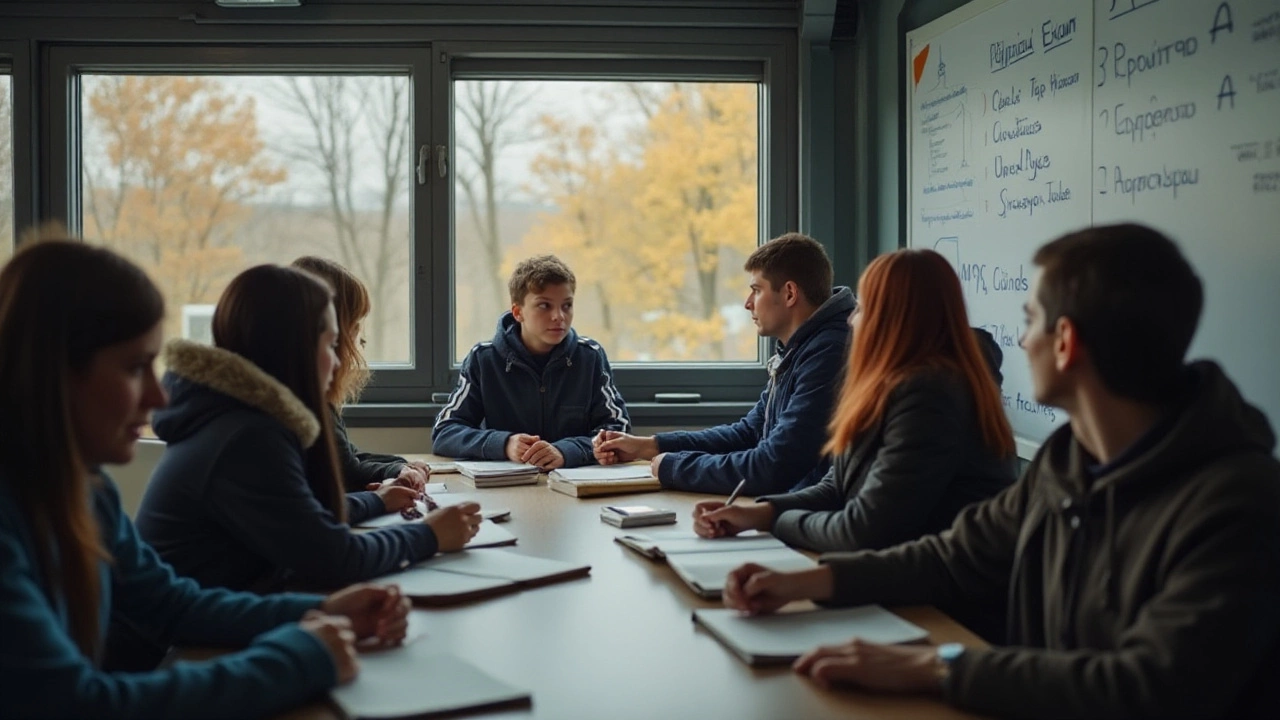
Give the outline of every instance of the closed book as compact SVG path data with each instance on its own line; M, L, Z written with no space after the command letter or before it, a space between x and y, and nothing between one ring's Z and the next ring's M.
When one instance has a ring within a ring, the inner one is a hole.
M920 641L928 638L928 632L877 605L867 605L852 608L790 612L746 617L736 610L720 608L694 610L693 621L703 627L727 648L749 665L756 666L790 663L805 653L822 645L844 642L856 638L878 644L894 644Z
M459 657L441 651L429 641L420 641L393 648L379 649L359 655L360 673L353 682L334 688L330 695L346 717L356 719L395 718L418 718L491 708L527 706L533 697L529 691L504 682Z
M661 483L650 473L648 463L607 466L592 466L577 468L564 468L553 471L548 475L548 485L552 490L575 497L590 497L617 494L648 492L661 490Z

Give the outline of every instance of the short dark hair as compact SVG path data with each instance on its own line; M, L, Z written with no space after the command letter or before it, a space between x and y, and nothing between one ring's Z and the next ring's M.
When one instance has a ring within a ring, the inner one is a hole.
M1203 304L1203 284L1174 242L1155 230L1135 223L1093 227L1066 235L1039 248L1032 261L1042 269L1037 299L1045 311L1045 330L1050 333L1061 316L1072 320L1105 386L1117 395L1145 402L1161 402L1175 392L1181 380L1185 356L1197 327Z
M831 297L834 270L822 245L807 235L793 232L779 236L758 247L746 260L743 269L749 272L760 271L762 277L770 283L772 289L776 290L789 281L794 282L811 305L820 306Z
M540 292L549 285L568 284L571 291L576 291L576 277L566 264L554 255L547 254L530 257L520 262L511 275L508 286L512 304L521 304L526 294Z

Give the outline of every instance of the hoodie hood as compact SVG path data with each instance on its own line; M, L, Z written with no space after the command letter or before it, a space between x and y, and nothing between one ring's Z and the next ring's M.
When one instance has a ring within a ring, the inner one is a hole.
M528 350L520 336L521 326L515 319L511 311L507 311L499 318L493 341L493 346L505 360L508 371L513 362L519 362L530 368L534 368L533 354ZM569 327L565 337L550 353L549 364L566 355L578 343L578 335L573 328Z
M165 346L164 361L168 368L163 383L170 397L168 406L154 411L152 425L158 437L167 442L176 442L193 435L210 422L228 412L247 406L271 416L296 435L304 448L311 447L320 433L320 423L313 413L282 383L240 355L229 351L184 340L172 340Z
M801 325L785 344L780 341L777 344L777 355L782 359L778 362L785 363L790 350L803 345L805 341L821 331L833 329L848 333L848 318L855 308L854 296L850 288L843 286L833 288L832 295Z
M1235 385L1215 362L1199 361L1187 366L1185 395L1174 411L1178 417L1165 435L1137 457L1095 480L1094 490L1113 487L1119 492L1182 475L1226 455L1256 453L1269 456L1275 449L1276 437L1264 414L1244 399ZM1095 461L1074 438L1070 426L1066 425L1054 432L1045 445L1044 465L1052 482L1046 484L1046 489L1058 494L1056 499L1082 497L1085 492L1080 480L1087 476L1086 467Z

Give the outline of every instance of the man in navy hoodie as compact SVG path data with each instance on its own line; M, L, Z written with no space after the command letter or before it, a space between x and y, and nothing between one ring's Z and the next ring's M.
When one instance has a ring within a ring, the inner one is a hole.
M508 460L536 465L544 471L593 463L592 437L602 431L626 432L631 426L624 402L616 388L605 351L596 341L577 335L571 327L576 279L570 268L552 254L529 258L518 265L508 282L512 308L500 318L493 341L477 343L464 360L455 390L436 419L432 436L434 453L450 457L490 460Z
M758 402L744 418L735 423L695 432L668 432L646 437L608 431L594 442L595 457L603 464L651 458L654 474L666 488L728 495L743 477L747 481L742 491L749 496L788 492L815 484L826 473L831 461L820 452L828 434L826 428L846 354L848 334L847 318L856 304L849 288L832 288L833 270L825 251L817 241L798 233L788 233L763 244L747 260L743 269L750 273L750 292L745 303L761 336L777 339L777 348L767 365L769 380Z

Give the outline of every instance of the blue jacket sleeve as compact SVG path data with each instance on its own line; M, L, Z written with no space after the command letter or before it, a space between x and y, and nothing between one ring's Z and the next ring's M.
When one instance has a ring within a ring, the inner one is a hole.
M772 532L788 544L821 552L880 549L921 537L936 505L944 496L963 455L961 424L971 415L970 408L958 390L939 379L923 378L907 382L892 394L885 412L883 438L859 491L838 509L790 503L785 495L774 505L779 511ZM856 473L859 468L842 466L842 471ZM845 487L852 487L852 478L844 480Z
M794 388L784 407L778 409L778 416L768 435L746 448L717 454L713 451L683 451L666 454L659 469L659 478L665 488L695 492L729 494L741 479L746 479L743 494L754 496L787 491L809 472L820 459L822 446L826 442L831 396L831 378L838 377L844 360L842 353L813 353L799 360L792 370L796 379ZM759 420L763 426L763 404L767 398L763 396L746 421L759 412ZM663 442L659 439L659 448L664 449Z
M565 467L576 467L595 463L592 447L592 437L602 429L629 433L631 426L625 402L616 387L609 362L603 348L594 345L592 351L598 353L599 363L592 385L591 403L588 410L589 435L566 438L552 443L565 456Z
M432 528L424 523L406 523L363 533L353 533L348 526L341 524L320 504L307 485L300 453L283 450L283 443L297 443L282 427L277 437L258 429L239 432L229 440L212 473L217 480L209 484L208 503L221 524L244 545L254 548L275 567L292 569L305 581L325 587L337 587L389 573L434 555L438 545Z
M308 610L318 608L324 598L318 595L285 593L266 596L220 589L202 589L194 580L177 576L169 565L139 537L133 524L120 508L118 494L110 486L108 513L115 523L110 549L113 564L112 583L113 612L118 613L153 636L174 644L224 645L243 646L255 637L286 623L297 621Z
M187 717L191 718L256 717L275 715L335 685L337 672L324 644L292 622L269 630L278 621L294 619L316 600L296 597L262 600L247 595L199 590L191 581L178 581L132 533L132 526L123 517L114 551L118 553L112 572L113 586L121 591L120 607L130 606L134 614L155 610L165 616L160 622L175 628L192 629L192 639L216 630L226 630L232 639L253 641L246 650L201 663L180 663L168 669L132 674L102 672L84 656L64 628L62 619L43 591L33 559L14 533L0 531L0 616L3 620L4 643L0 643L0 716L7 718L48 717ZM209 630L194 630L197 623L208 624Z
M720 454L743 450L755 447L763 435L765 412L769 391L767 387L757 402L744 418L734 423L722 425L698 431L677 431L658 433L654 436L661 453L688 451L699 451L705 453Z
M437 416L432 431L432 453L453 458L489 460L504 460L506 443L511 433L503 431L480 428L484 418L484 406L481 387L477 381L481 374L473 365L477 349L473 348L464 361L459 374L458 384L444 407Z
M345 495L349 523L356 524L366 520L387 513L386 505L374 491L362 491L360 492L350 492Z

